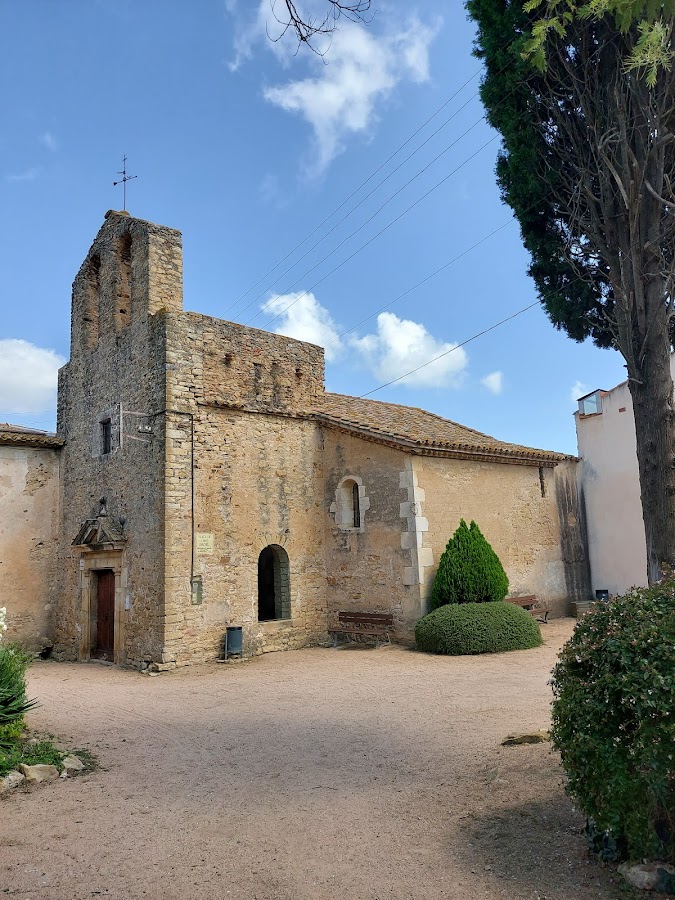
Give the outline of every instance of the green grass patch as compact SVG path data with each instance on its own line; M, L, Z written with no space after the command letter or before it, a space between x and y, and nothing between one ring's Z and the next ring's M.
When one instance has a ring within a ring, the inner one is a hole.
M0 778L10 771L18 769L20 764L30 765L45 764L54 765L62 772L63 766L63 759L67 754L56 747L50 739L46 738L38 739L26 739L22 736L7 746L0 748Z

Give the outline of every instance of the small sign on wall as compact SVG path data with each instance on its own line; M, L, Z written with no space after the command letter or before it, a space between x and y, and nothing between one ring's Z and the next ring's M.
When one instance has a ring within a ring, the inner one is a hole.
M195 547L197 555L208 555L214 553L214 533L206 533L202 532L195 535Z

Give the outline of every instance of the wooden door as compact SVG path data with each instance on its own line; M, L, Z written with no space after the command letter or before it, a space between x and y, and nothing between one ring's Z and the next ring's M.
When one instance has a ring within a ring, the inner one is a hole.
M97 600L96 637L96 644L91 655L95 658L114 661L114 624L115 602L115 576L113 570L101 570L97 572L96 596Z

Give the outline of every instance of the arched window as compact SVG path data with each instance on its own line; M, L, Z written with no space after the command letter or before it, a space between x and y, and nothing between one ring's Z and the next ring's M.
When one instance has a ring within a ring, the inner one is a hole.
M90 259L86 270L85 293L82 325L83 329L83 345L90 350L97 347L99 336L100 275L101 262L99 254L94 254Z
M260 554L258 562L258 621L267 621L291 618L290 573L289 557L284 548L278 545L268 545Z
M119 331L128 325L131 320L132 286L132 240L130 232L125 232L119 240L117 250L117 263L118 269L116 291L115 316L115 329Z
M359 486L356 482L352 482L352 496L353 528L360 528L361 524L359 490Z
M335 502L331 504L330 511L334 513L336 526L342 530L363 532L364 528L364 515L370 506L370 501L365 492L365 488L361 479L357 476L347 476L339 482L335 495Z

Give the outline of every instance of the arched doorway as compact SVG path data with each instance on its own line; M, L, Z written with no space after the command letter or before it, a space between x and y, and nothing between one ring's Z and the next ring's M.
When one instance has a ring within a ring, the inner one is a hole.
M284 548L278 545L268 545L260 554L258 562L258 621L267 621L291 618L289 558Z

